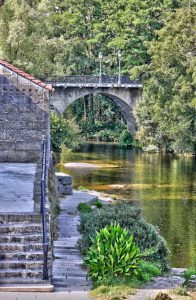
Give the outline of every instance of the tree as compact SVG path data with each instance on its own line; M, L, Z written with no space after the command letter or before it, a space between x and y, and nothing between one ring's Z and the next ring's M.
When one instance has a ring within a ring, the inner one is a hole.
M157 32L158 39L150 43L148 52L151 58L151 63L140 68L139 71L144 73L144 88L143 101L138 108L137 113L140 129L137 135L139 139L147 145L152 144L156 145L161 149L167 150L171 148L177 152L196 152L195 123L195 110L196 104L194 94L196 64L195 56L196 52L194 34L194 29L196 13L195 8L185 8L181 8L166 16L165 25L162 29Z

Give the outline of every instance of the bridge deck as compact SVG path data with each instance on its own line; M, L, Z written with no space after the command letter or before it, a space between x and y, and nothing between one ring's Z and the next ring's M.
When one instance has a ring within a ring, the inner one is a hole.
M121 87L130 88L142 88L142 84L140 80L132 80L127 76L122 76L119 81L119 76L107 76L103 75L104 76L64 76L58 77L58 76L44 79L46 80L44 81L51 84L55 87L76 87L83 88L81 87L98 88L109 88L113 87L118 88L118 87L123 88Z

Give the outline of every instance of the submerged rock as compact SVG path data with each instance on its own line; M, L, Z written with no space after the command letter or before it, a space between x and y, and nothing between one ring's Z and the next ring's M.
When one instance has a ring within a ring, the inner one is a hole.
M100 168L102 167L96 164L87 163L79 162L70 162L72 163L67 163L63 165L67 168L84 168L93 169Z

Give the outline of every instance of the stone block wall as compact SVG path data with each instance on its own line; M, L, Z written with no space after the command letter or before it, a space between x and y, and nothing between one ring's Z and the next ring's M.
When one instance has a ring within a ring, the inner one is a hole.
M39 163L41 158L41 145L43 136L49 137L49 92L19 75L0 65L0 144L0 162L35 162Z
M50 142L50 126L49 103L49 91L31 81L32 76L28 75L29 80L26 78L0 64L0 162L29 162L37 163L37 168L34 189L35 210L40 210L41 180L41 170L42 148L42 140L44 136L48 141L48 162L49 164Z

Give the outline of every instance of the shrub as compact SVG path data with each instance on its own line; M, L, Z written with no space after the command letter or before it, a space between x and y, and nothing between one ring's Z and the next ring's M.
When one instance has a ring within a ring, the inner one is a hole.
M62 145L64 145L70 149L74 150L79 148L79 146L81 143L80 130L78 126L75 122L73 118L73 120L66 120L63 115L60 116L53 112L52 111L50 116L51 134L51 141L53 150L58 151L62 150L61 149Z
M128 130L129 129L124 129L121 134L119 140L119 142L120 146L125 147L129 147L133 145L133 138L132 136Z
M99 280L109 275L114 277L123 276L128 276L136 274L140 258L139 248L135 244L132 237L127 230L121 228L119 224L115 225L111 224L111 225L104 228L97 232L96 237L92 239L92 244L88 251L86 256L84 260L85 264L89 269L89 273L92 278Z
M89 204L84 203L80 203L78 206L78 210L81 212L85 213L89 213L93 211L92 210L91 206L87 205Z
M185 281L184 285L187 285L192 278L194 277L195 280L196 276L196 268L191 268L187 269L183 274L184 279L185 277Z
M83 235L79 245L81 253L85 255L92 244L90 237L95 238L96 232L108 225L115 222L121 226L122 228L126 228L133 237L136 244L140 249L141 252L151 249L155 249L146 257L146 260L159 264L163 270L168 270L169 266L168 261L168 256L169 252L164 239L160 235L157 229L152 225L146 222L141 216L139 208L134 207L128 203L120 203L116 205L105 205L102 209L96 210L89 214L81 213L80 218L80 224L78 228L81 234Z
M103 204L98 200L97 200L92 204L98 208L102 208L103 206Z
M63 143L60 148L61 150L60 157L60 161L61 163L65 163L72 160L73 153L71 149L67 148Z
M150 280L154 277L161 275L161 269L159 265L154 264L154 263L142 260L140 264L138 269L138 273L137 278L143 282L149 281Z

